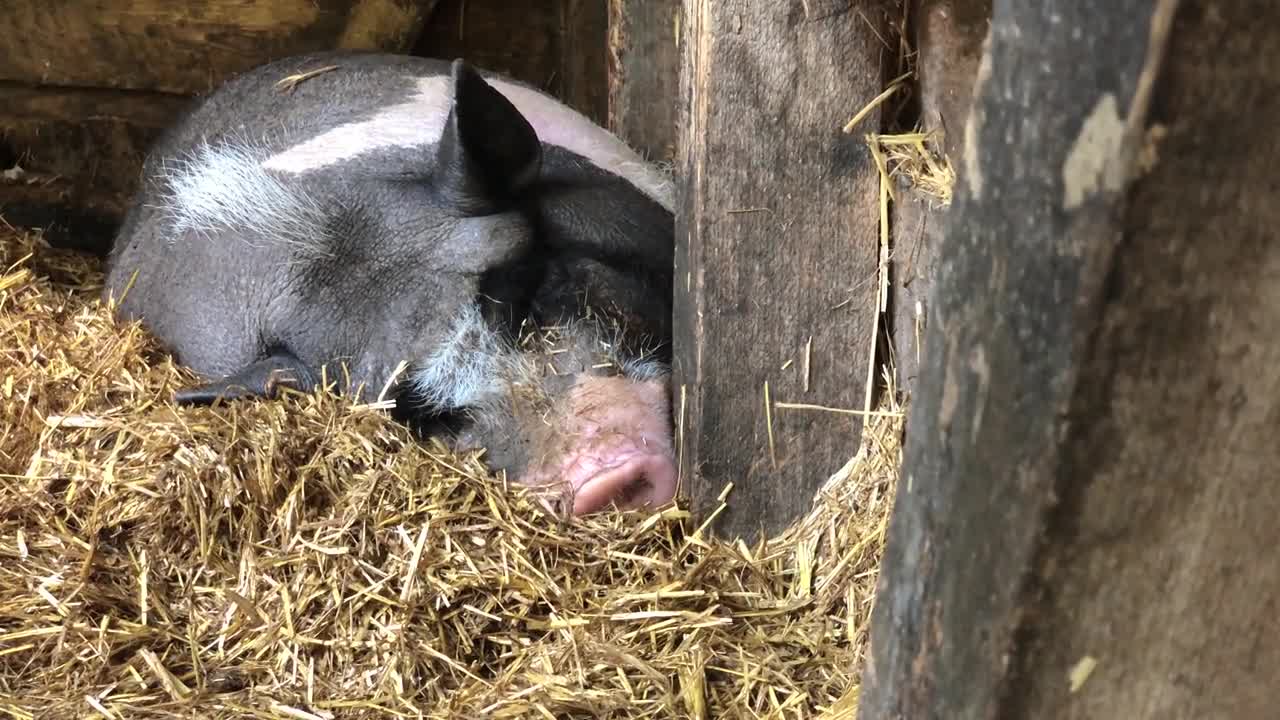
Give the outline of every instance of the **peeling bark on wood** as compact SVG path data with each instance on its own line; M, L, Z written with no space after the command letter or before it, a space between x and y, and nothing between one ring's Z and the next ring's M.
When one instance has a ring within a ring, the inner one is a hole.
M276 0L258 3L209 2L205 0L104 0L91 9L79 3L51 3L44 0L5 0L0 9L0 79L31 84L158 91L180 94L204 93L234 74L282 56L331 48L372 49L401 52L411 47L436 0Z
M674 162L677 135L675 119L679 88L678 20L681 9L679 0L609 0L609 128L651 160L664 163Z
M1270 718L1280 677L1280 558L1280 495L1275 488L1280 456L1280 249L1274 176L1280 159L1280 80L1280 7L1268 2L1218 3L1051 0L1041 3L996 3L991 46L979 74L963 179L940 263L931 327L873 619L871 656L863 677L860 718ZM1071 675L1090 658L1098 663L1074 692Z
M895 2L865 2L842 11L807 14L803 3L686 0L682 23L680 152L685 193L677 221L674 397L683 488L697 513L710 512L727 483L735 483L728 507L712 527L721 536L754 539L760 531L774 534L811 507L816 489L856 453L861 425L859 417L807 410L766 409L765 382L772 401L863 409L878 296L878 174L861 135L841 133L846 121L882 90L890 50L881 45ZM879 112L873 112L867 126L879 127ZM811 364L804 361L812 337Z

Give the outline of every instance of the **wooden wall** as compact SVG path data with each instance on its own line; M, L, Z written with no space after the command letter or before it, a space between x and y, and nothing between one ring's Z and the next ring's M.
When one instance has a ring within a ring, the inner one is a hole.
M1058 720L1133 718L1250 720L1275 717L1280 673L1280 561L1272 550L1279 540L1280 388L1280 208L1275 201L1275 167L1280 158L1280 79L1280 7L1273 2L1193 3L1170 0L1046 0L1038 3L994 2L989 38L979 55L956 193L941 245L916 396L910 407L900 489L891 518L859 703L861 720L983 718Z
M552 0L517 4L503 0L263 0L231 3L212 0L100 0L90 14L78 3L51 3L40 0L4 0L0 10L0 124L0 216L10 223L46 227L52 242L102 252L129 199L146 149L192 100L237 73L276 58L316 50L339 48L380 50L450 58L461 57L543 87L599 122L607 119L607 0Z

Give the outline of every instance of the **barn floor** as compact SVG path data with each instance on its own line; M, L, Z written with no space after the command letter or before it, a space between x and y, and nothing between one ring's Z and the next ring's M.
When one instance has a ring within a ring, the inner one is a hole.
M187 378L136 327L115 326L96 294L101 280L95 260L46 247L37 235L0 224L0 694L0 711L14 718L247 717L309 718L436 717L702 717L852 718L874 584L900 459L901 415L872 418L857 457L831 483L810 517L761 548L704 541L684 512L600 516L567 524L537 512L529 495L488 478L477 460L417 444L377 407L355 407L324 395L216 409L176 410L167 399Z

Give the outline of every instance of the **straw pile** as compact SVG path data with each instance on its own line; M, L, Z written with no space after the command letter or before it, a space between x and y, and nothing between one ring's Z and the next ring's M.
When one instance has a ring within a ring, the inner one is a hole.
M47 248L36 234L0 229L0 602L0 714L17 718L242 717L282 718L489 717L853 717L872 594L898 463L901 414L870 418L859 455L832 479L812 513L788 533L756 548L706 541L684 512L610 514L566 523L538 511L535 497L488 477L479 460L415 442L379 408L357 407L321 393L277 402L176 410L168 398L189 380L136 326L115 325L97 299L101 278L93 260Z

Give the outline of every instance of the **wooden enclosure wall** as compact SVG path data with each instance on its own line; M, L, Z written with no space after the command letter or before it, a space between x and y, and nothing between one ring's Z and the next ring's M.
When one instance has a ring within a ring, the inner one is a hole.
M908 37L912 51L913 94L905 117L899 119L902 131L917 129L932 134L932 146L957 168L962 167L966 148L964 131L971 101L972 88L991 16L991 0L909 0ZM927 331L930 296L937 274L937 260L945 235L949 208L938 205L935 199L918 193L901 192L893 206L893 255L891 293L892 338L898 386L907 400L914 394Z
M102 0L88 13L82 3L52 3L41 0L5 0L0 7L0 160L0 216L10 223L47 228L51 242L102 252L126 206L147 148L193 99L236 73L285 55L335 48L379 50L451 58L464 57L549 90L601 123L608 114L607 0L553 0L518 4L503 0L262 0L240 4L207 0Z
M711 527L725 537L750 540L779 532L810 508L817 490L856 454L863 419L855 413L866 409L873 350L881 334L879 172L862 136L841 132L847 120L879 94L896 66L896 46L886 43L903 11L898 2L724 3L713 0L685 0L682 24L678 165L684 186L683 204L677 218L675 352L681 478L697 512L709 513L732 484L728 506ZM868 128L881 128L881 112L873 110L865 117Z
M940 254L917 397L910 414L902 476L880 580L858 717L866 720L897 718L1168 718L1249 720L1274 717L1280 677L1280 562L1271 550L1280 540L1280 493L1276 492L1280 426L1280 208L1273 198L1280 137L1274 118L1280 109L1280 9L1271 2L1203 3L1173 0L1049 0L1037 3L995 3L990 39L978 65L959 186Z
M609 78L608 126L649 159L661 163L674 163L677 152L677 110L679 94L679 48L682 8L680 0L609 0L608 38Z

